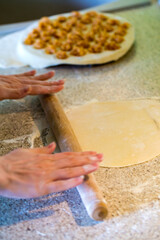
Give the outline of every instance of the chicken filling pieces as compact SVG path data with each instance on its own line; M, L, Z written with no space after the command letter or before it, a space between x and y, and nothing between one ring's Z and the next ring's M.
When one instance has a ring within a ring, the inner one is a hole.
M125 40L125 36L129 27L129 22L121 23L119 20L110 18L105 15L95 12L92 11L82 14L79 12L72 12L70 16L66 17L64 16L60 16L55 19L51 19L47 17L43 17L38 23L38 27L32 30L28 35L23 44L29 45L33 45L33 48L38 49L44 49L46 54L53 54L59 59L66 59L71 56L75 56L79 57L91 53L97 54L106 51L113 51L121 48L121 43Z

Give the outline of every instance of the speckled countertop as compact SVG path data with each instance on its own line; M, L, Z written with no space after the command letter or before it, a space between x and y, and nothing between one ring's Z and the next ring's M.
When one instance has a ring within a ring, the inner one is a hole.
M160 240L160 158L156 158L148 162L135 166L123 168L101 168L94 174L108 204L109 216L104 222L97 222L90 219L76 189L72 189L61 193L48 195L40 198L23 200L0 198L0 239L3 240L39 240L43 239L48 240L79 240L83 239L88 240L151 240ZM157 5L150 7L124 12L117 14L125 17L132 22L135 27L136 35L136 41L129 53L117 62L98 66L77 67L73 66L63 66L55 67L56 71L55 80L64 77L67 79L65 91L58 94L64 108L67 108L95 98L102 101L107 100L144 98L160 98L160 10ZM12 101L8 100L0 103L0 154L4 154L13 149L19 147L25 147L40 146L48 142L52 141L54 137L46 121L44 113L37 97L28 97L19 101ZM0 74L6 74L22 72L30 68L21 68L19 69L0 69Z

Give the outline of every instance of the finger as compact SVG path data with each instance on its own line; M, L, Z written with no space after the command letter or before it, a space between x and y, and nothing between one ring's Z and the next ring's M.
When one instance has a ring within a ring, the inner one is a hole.
M62 181L58 181L49 183L46 185L47 191L46 195L47 194L55 192L65 191L65 190L75 187L79 185L83 182L84 178L85 177L81 176L79 177L70 179Z
M55 73L53 72L55 71L50 71L50 72L39 75L36 76L32 79L39 80L47 80L53 77Z
M38 154L49 154L53 153L56 147L56 143L54 142L53 142L47 146L39 148L28 149L28 151ZM45 158L47 159L47 155L45 155L46 157Z
M46 86L34 85L30 85L31 88L30 95L46 94L56 93L62 90L64 87L63 85L55 86Z
M26 76L34 76L36 74L36 70L32 70L24 73L12 75L9 76L21 77Z
M33 85L48 86L54 86L55 84L55 86L59 85L63 85L65 83L63 81L61 82L49 81L51 82L46 81L42 81L29 79L25 78L27 79L21 79L21 82L24 84L29 85Z
M97 171L98 165L97 163L93 163L95 164L90 164L78 167L69 168L59 169L55 170L53 174L53 176L50 176L54 181L67 179L72 178L78 177L82 175L88 174L95 171L96 169Z
M73 156L71 155L77 156L81 156L90 155L94 155L98 153L95 151L84 151L82 152L64 152L62 153L66 155L64 156ZM57 154L59 154L58 152Z
M102 156L104 155L100 154L96 154L98 155L92 155L76 157L64 158L54 160L54 164L56 168L57 169L61 169L70 167L71 168L85 165L101 162L102 160Z
M54 83L53 81L54 85L61 85L65 83L65 80L63 79L62 80L54 81Z
M12 89L6 88L6 89L4 88L2 93L0 97L2 99L0 100L7 99L18 99L22 98L26 96L30 93L30 87L28 86L25 87L17 89Z
M96 152L85 152L87 153L83 152L63 152L61 153L57 153L53 155L48 155L44 154L40 157L42 157L42 159L47 159L51 161L58 161L62 160L67 161L72 158L75 158L76 159L80 157L87 158L87 157L91 157L97 154Z

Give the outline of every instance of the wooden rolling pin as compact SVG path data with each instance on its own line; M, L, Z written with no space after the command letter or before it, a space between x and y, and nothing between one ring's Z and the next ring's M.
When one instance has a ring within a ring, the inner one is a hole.
M45 113L48 120L49 124L53 131L57 141L62 152L63 151L72 151L78 152L82 151L82 150L73 131L69 121L58 99L55 95L42 95L44 96L40 96L40 100ZM84 204L89 215L89 216L95 220L100 221L104 219L107 215L108 211L107 210L107 205L98 187L95 179L92 173L88 175L87 174L84 181L81 185L77 186L78 191Z

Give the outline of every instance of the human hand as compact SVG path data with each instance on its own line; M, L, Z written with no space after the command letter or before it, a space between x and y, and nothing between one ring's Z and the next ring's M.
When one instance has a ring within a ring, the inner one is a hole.
M46 147L30 149L17 149L4 156L0 157L0 193L2 196L23 198L38 197L50 193L62 191L75 187L83 182L84 177L83 176L90 173L94 171L98 168L98 164L102 161L102 154L98 154L92 151L84 152L68 152L52 154L55 149L56 145L55 143L52 143Z
M19 99L24 97L28 95L48 94L55 93L61 91L64 87L64 80L55 81L49 82L43 80L48 80L54 76L54 72L52 71L51 71L47 73L35 76L36 72L37 71L34 70L20 74L12 75L0 75L0 100L9 99Z

